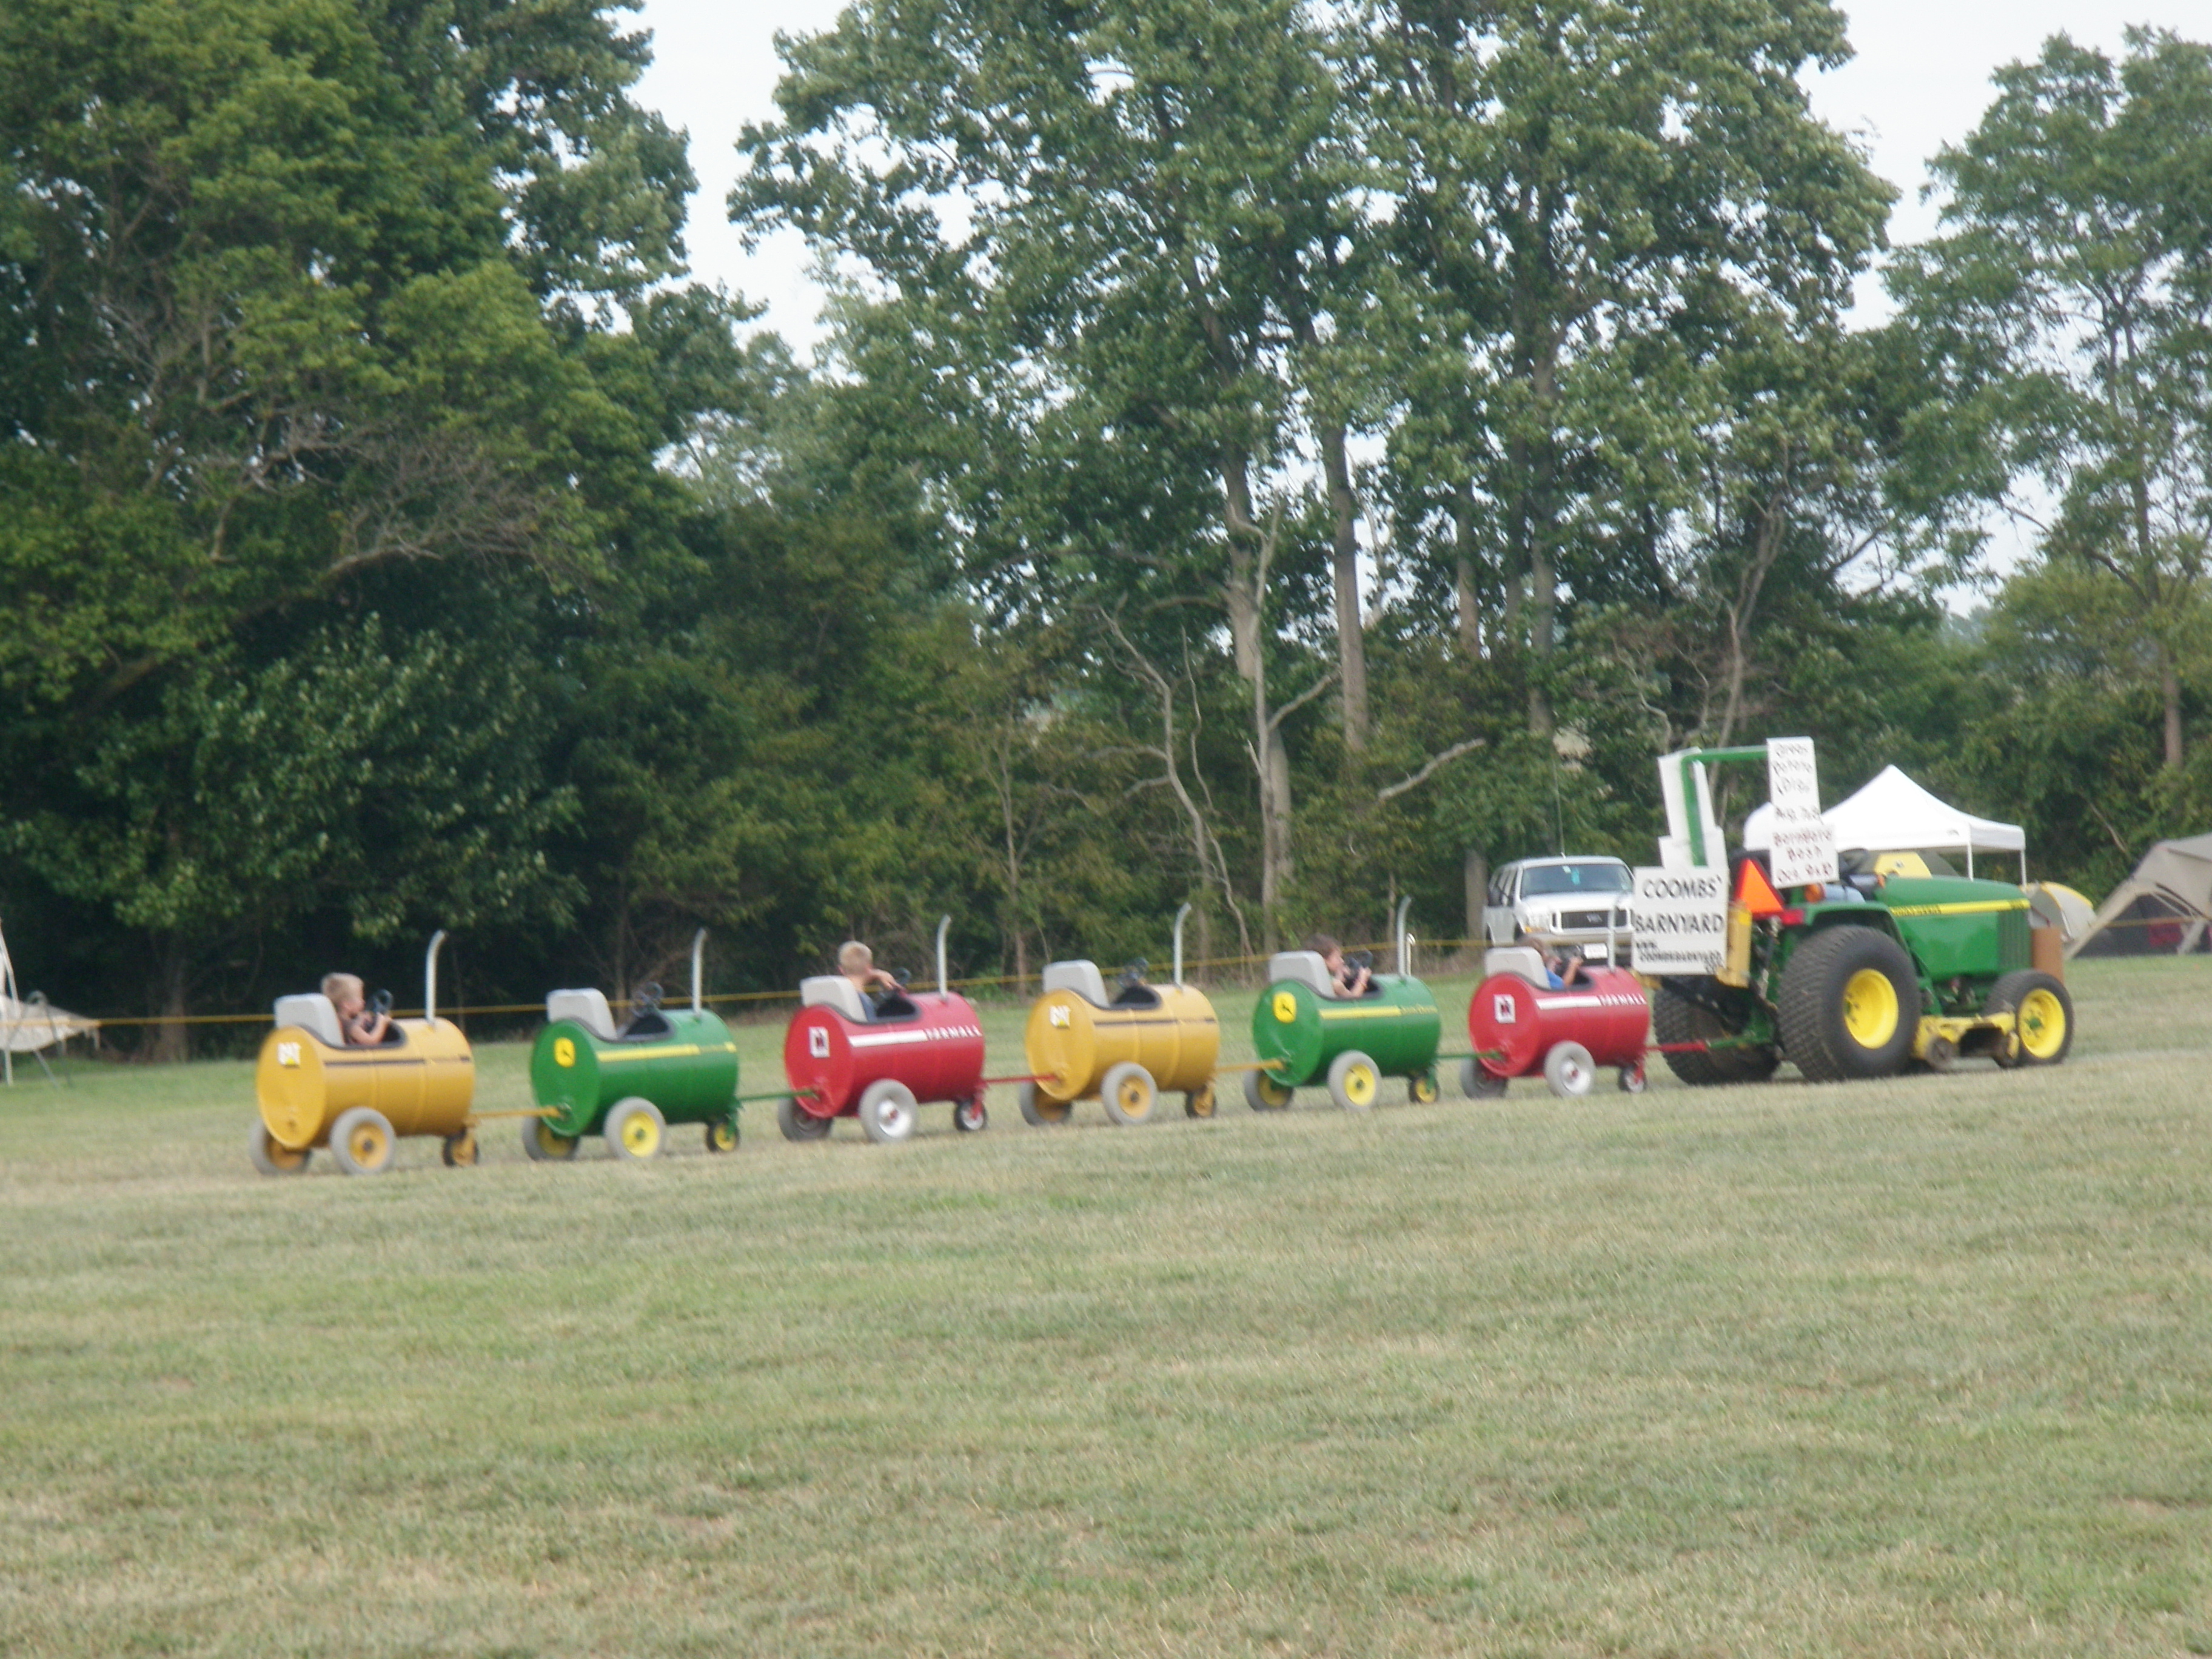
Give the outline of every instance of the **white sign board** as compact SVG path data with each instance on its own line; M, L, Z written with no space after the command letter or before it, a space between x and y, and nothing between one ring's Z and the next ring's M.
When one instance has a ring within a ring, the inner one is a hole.
M1771 880L1778 890L1836 880L1838 875L1837 852L1832 832L1821 815L1813 739L1804 738L1768 738L1766 744L1772 830L1769 858Z
M1729 874L1725 868L1680 870L1647 867L1635 870L1632 908L1632 966L1636 972L1654 975L1712 975L1724 966L1729 890Z

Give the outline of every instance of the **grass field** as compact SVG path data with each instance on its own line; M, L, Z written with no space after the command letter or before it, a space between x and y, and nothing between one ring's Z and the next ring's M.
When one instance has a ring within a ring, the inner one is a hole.
M2063 1068L2000 1074L1984 1063L1877 1085L1600 1093L1571 1103L1519 1085L1501 1102L1295 1113L1112 1129L1094 1103L1065 1130L1028 1129L1000 1089L988 1133L955 1137L940 1107L908 1146L787 1145L756 1109L737 1155L709 1158L689 1134L656 1165L529 1165L503 1125L476 1170L440 1168L435 1142L409 1141L384 1179L261 1179L247 1164L248 1067L78 1068L63 1091L32 1075L0 1103L0 1652L10 1655L2165 1655L2212 1652L2212 980L2203 960L2080 966L2078 1046ZM485 1103L524 1104L523 1049L479 1054ZM780 1024L745 1029L747 1088L774 1083ZM1018 1054L1016 1011L990 1015L994 1058ZM1243 1030L1250 998L1224 995L1224 1026Z

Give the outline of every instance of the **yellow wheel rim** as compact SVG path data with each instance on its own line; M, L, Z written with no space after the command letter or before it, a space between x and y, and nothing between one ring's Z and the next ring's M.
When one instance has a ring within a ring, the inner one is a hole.
M2039 1061L2048 1061L2062 1050L2066 1038L2066 1017L2063 1005L2052 991L2040 988L2030 991L2019 1006L2016 1020L2021 1046L2030 1056Z
M719 1151L726 1152L734 1148L738 1142L737 1132L727 1123L719 1123L711 1126L709 1132L713 1146Z
M1377 1090L1377 1077L1373 1070L1365 1066L1355 1066L1345 1073L1343 1085L1346 1097L1357 1106L1364 1106L1372 1103Z
M653 1156L659 1149L660 1137L659 1129L645 1113L638 1112L631 1115L623 1126L620 1137L624 1148L631 1156L641 1158Z
M386 1155L390 1144L387 1139L374 1124L362 1123L356 1126L347 1139L347 1150L353 1162L364 1168L371 1168L380 1163Z
M310 1149L289 1147L271 1137L264 1135L264 1146L265 1153L270 1164L279 1170L288 1172L295 1171L306 1164L310 1155Z
M1864 1048L1879 1048L1892 1040L1899 1027L1900 1007L1896 988L1886 975L1869 967L1854 974L1845 986L1843 997L1844 1024L1853 1042Z
M550 1156L558 1157L565 1155L575 1144L573 1139L553 1132L546 1122L542 1120L535 1127L535 1133L539 1146Z
M1414 1079L1413 1088L1413 1097L1421 1103L1432 1103L1437 1099L1439 1093L1438 1085L1433 1079L1424 1076Z
M1258 1086L1261 1097L1272 1107L1279 1108L1288 1104L1291 1097L1291 1091L1272 1078L1263 1074Z
M1215 1105L1214 1091L1211 1085L1193 1092L1189 1102L1192 1115L1199 1117L1209 1117L1213 1115Z
M1140 1081L1127 1078L1121 1084L1117 1095L1117 1103L1125 1116L1140 1118L1147 1115L1152 1103Z

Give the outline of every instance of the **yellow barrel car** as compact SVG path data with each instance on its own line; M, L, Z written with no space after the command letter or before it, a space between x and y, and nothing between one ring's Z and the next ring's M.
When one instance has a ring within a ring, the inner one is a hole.
M1097 964L1083 959L1050 964L1043 974L1044 994L1030 1009L1025 1031L1025 1058L1033 1079L1020 1085L1022 1115L1031 1124L1064 1123L1078 1100L1097 1097L1115 1124L1147 1121L1160 1091L1182 1091L1188 1116L1210 1117L1214 1110L1213 1081L1220 1035L1214 1011L1204 994L1180 983L1158 987L1143 982L1140 963L1125 975L1110 1000Z
M434 1015L434 957L442 932L432 942L426 973L425 1017L392 1021L384 1043L368 1048L345 1044L335 1006L319 993L281 997L275 1003L276 1028L262 1044L255 1077L259 1116L250 1143L253 1163L265 1175L303 1172L314 1149L327 1147L343 1173L376 1174L388 1168L399 1135L435 1135L444 1139L443 1159L449 1165L473 1164L477 1156L472 1109L475 1076L472 1051L459 1027Z

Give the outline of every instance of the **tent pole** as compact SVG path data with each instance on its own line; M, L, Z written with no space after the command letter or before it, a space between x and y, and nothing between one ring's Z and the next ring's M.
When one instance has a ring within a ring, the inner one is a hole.
M1969 880L1974 878L1973 848L1970 841L1966 848L1966 873Z

